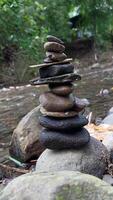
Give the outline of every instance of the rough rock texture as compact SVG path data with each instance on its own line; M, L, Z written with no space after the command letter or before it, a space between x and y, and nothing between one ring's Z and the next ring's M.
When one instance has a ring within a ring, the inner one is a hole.
M79 129L81 130L71 130L71 128L68 132L64 131L52 131L48 129L43 129L40 134L39 139L40 143L44 146L49 149L57 149L55 150L67 149L65 150L70 149L68 150L72 149L83 148L81 147L85 145L89 142L90 138L89 132L84 128Z
M112 200L113 198L113 187L112 187L108 184L106 182L102 181L95 177L77 172L69 171L60 171L62 172L36 173L26 174L15 179L10 183L8 185L0 195L0 200L53 200Z
M37 157L41 154L44 149L40 143L39 140L39 133L41 128L39 124L38 123L39 112L39 107L37 107L34 109L25 116L19 123L12 136L10 151L11 156L17 158L17 159L25 162L26 161L32 157Z
M96 176L100 178L102 178L106 168L107 164L106 160L109 159L108 151L107 150L103 144L97 140L95 138L91 137L90 142L84 147L78 150L70 150L58 151L46 150L42 153L37 162L36 169L37 172L59 171L63 170L67 170L78 171Z

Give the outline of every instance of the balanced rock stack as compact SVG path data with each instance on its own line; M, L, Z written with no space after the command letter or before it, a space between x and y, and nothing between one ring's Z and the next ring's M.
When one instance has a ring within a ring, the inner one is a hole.
M71 63L72 59L68 59L66 54L64 53L65 47L61 40L53 36L47 36L47 42L43 45L46 52L46 57L43 64L37 65L39 68L39 73L40 77L33 80L31 82L33 85L48 84L49 90L40 95L39 100L41 105L40 108L42 115L39 119L39 121L43 128L40 134L40 141L46 148L54 150L69 149L74 149L81 148L89 142L90 136L88 132L84 127L88 122L86 118L79 113L84 109L85 105L80 102L72 93L74 89L73 82L81 79L81 77L74 72L74 65Z

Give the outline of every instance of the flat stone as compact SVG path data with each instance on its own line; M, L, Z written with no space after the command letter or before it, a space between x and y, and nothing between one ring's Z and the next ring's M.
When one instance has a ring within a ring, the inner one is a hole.
M39 140L41 144L45 147L49 149L55 150L70 149L76 149L81 147L85 145L89 142L90 138L89 132L84 128L82 128L77 130L61 131L52 131L48 129L42 129L41 134L40 132Z
M64 42L60 39L54 36L50 35L48 35L47 38L48 42L56 42L62 44L64 44Z
M40 111L44 116L48 116L60 118L66 118L69 117L67 118L72 117L77 115L77 112L73 111L61 112L50 112L46 111L41 105L40 110Z
M42 115L39 119L40 126L41 125L46 128L53 130L60 130L58 131L63 130L74 129L78 128L77 129L82 127L88 124L88 121L85 116L80 115L76 115L75 117L68 118L62 119L62 118L60 119L51 117L43 116Z
M46 51L46 56L53 61L56 61L54 62L58 61L62 61L66 59L67 57L67 55L63 53L47 52Z
M50 150L48 149L43 152L39 158L36 165L36 169L37 173L42 172L55 172L65 170L79 171L86 174L90 174L97 177L102 178L105 171L107 167L109 158L109 154L105 146L99 141L92 137L90 137L90 141L84 146L78 149L74 150L68 149L58 151L54 150ZM89 200L90 200L93 198L91 197ZM81 200L81 198L77 198L79 199ZM88 188L89 190L91 189L89 188Z
M30 81L31 85L40 85L54 83L52 84L56 83L54 84L61 83L71 83L72 82L81 80L81 76L77 74L73 73L69 73L71 74L67 74L53 77L46 78L42 78L42 79L38 77Z
M53 112L63 112L68 110L72 108L74 104L73 98L69 97L71 96L65 97L56 95L50 92L46 92L42 94L41 94L39 98L39 101L42 106L48 111Z
M65 49L65 46L56 42L46 42L44 45L44 47L45 51L54 52L63 53Z
M60 64L62 65L57 65L49 66L45 68L40 68L39 71L40 78L45 78L57 76L66 74L73 73L74 69L74 65L72 64Z
M74 89L72 85L68 85L54 86L52 88L52 85L49 85L49 87L52 92L53 93L57 95L64 96L66 96L73 92Z
M73 59L72 58L68 58L62 61L56 62L46 63L35 65L28 66L31 68L35 68L40 67L38 68L43 67L45 67L53 65L60 64L69 63L73 61Z

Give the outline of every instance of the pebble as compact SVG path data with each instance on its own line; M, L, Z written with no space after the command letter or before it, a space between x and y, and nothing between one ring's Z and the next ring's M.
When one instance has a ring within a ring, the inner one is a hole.
M73 92L74 89L72 85L66 85L56 86L52 87L52 85L49 85L50 90L55 94L58 95L62 96L66 96Z
M43 68L43 67L39 69L39 72L40 78L45 78L57 76L65 74L73 73L74 69L74 65L72 64L59 64L61 65L57 65L49 66L45 68Z
M42 106L48 111L53 112L62 112L67 111L73 107L74 103L73 98L69 97L71 96L67 97L59 96L54 94L50 92L46 92L42 94L41 94L39 98L39 101Z
M69 73L71 74L67 74L53 77L45 78L41 78L43 79L39 78L39 77L34 79L30 81L31 85L40 85L54 83L52 84L56 83L54 84L61 83L59 84L64 83L70 83L74 81L78 81L81 80L81 76L75 73Z
M48 35L47 38L48 41L51 42L56 42L62 44L64 44L64 42L60 39L54 36L50 35Z
M47 52L46 53L47 58L51 59L51 60L56 62L57 61L62 61L66 59L67 57L67 55L63 53Z
M73 111L61 112L49 112L45 110L47 109L44 109L41 105L40 110L40 112L45 116L55 117L60 118L67 118L72 117L77 115L77 112Z
M56 42L46 42L44 45L44 47L45 51L54 52L63 53L65 49L65 46Z
M40 126L41 124L42 126L51 130L69 130L77 128L75 129L77 129L82 127L88 124L88 121L85 116L81 115L77 115L74 117L66 118L62 119L62 118L60 119L51 117L43 116L42 115L39 119Z
M55 150L68 149L76 149L85 145L90 141L90 136L88 132L85 128L81 128L81 129L73 131L71 129L69 132L65 132L59 131L60 132L55 131L51 131L47 129L43 129L40 134L39 139L40 143L44 146L49 149Z

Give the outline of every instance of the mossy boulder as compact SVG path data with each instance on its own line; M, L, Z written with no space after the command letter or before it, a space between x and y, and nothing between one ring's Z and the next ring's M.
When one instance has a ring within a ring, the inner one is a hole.
M112 200L113 198L113 187L108 184L105 182L93 176L80 173L81 172L67 171L63 171L59 172L39 173L33 173L24 175L19 177L15 179L10 183L8 185L1 193L0 196L0 200L31 200L84 200Z

